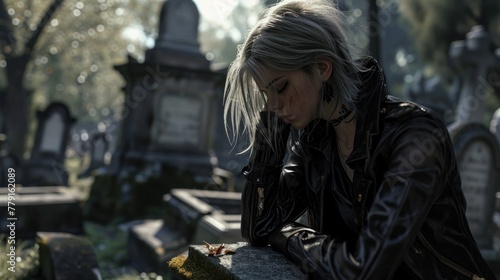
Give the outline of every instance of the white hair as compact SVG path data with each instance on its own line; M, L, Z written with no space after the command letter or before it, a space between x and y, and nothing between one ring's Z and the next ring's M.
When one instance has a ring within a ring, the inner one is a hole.
M347 41L345 16L335 6L331 0L284 0L266 9L257 24L249 32L243 44L238 46L238 53L236 58L229 67L225 88L224 105L224 120L227 134L233 136L229 139L234 146L243 134L249 137L250 143L246 150L252 148L256 129L259 122L259 112L263 109L266 102L265 96L259 92L255 80L263 80L264 70L269 69L280 71L291 71L302 70L312 75L312 67L321 59L329 59L332 63L332 73L328 82L332 90L336 94L354 110L354 100L358 92L359 80L357 74L360 68L356 63L351 52L351 46Z

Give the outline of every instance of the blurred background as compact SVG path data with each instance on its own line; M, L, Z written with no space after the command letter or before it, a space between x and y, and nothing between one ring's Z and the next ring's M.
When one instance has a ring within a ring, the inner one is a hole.
M262 10L277 1L253 0L0 0L0 150L1 186L0 223L5 242L11 233L6 228L8 193L24 194L30 202L18 201L15 215L19 220L15 237L25 242L17 260L21 272L13 276L0 260L0 278L42 279L49 268L43 269L40 247L52 248L38 232L64 232L88 239L96 255L96 262L104 279L158 279L170 277L162 265L153 265L154 261L162 262L185 250L187 245L209 239L227 242L240 240L239 230L203 234L202 218L208 214L197 208L196 203L204 203L223 213L222 221L238 226L239 196L244 184L240 172L246 163L246 154L238 155L246 142L231 147L225 133L222 117L222 102L225 73L246 33L257 21ZM496 0L339 0L335 2L346 15L351 33L349 37L359 56L370 55L377 59L384 70L390 94L417 102L434 109L448 126L454 142L471 209L469 217L486 255L492 259L497 258L499 248L495 242L499 225L500 123L500 21L500 2ZM149 228L165 244L163 254L142 251L141 227ZM15 172L16 191L7 187L11 182ZM160 220L161 224L147 224L146 219ZM193 211L187 219L185 211Z

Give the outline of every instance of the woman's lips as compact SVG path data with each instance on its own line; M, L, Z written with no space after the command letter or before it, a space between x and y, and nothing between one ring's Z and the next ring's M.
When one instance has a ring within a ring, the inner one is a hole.
M281 116L280 119L286 123L290 123L291 121L292 120L290 115L285 115L287 116Z

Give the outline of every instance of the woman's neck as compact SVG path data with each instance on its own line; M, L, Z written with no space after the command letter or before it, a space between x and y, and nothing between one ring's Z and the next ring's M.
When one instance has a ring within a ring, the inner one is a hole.
M337 137L337 143L340 151L344 154L350 154L353 148L356 128L356 117L354 112L344 103L340 103L335 108L331 108L330 115L327 119L333 126L335 130Z

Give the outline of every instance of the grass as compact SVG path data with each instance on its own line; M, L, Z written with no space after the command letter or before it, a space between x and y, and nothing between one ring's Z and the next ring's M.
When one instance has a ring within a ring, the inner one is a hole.
M31 241L24 241L16 240L16 244L9 244L5 235L0 235L0 256L0 279L10 280L13 279L30 279L38 273L39 264L38 245ZM14 266L11 266L9 254L11 246L15 246L15 261ZM13 268L14 271L8 270Z

